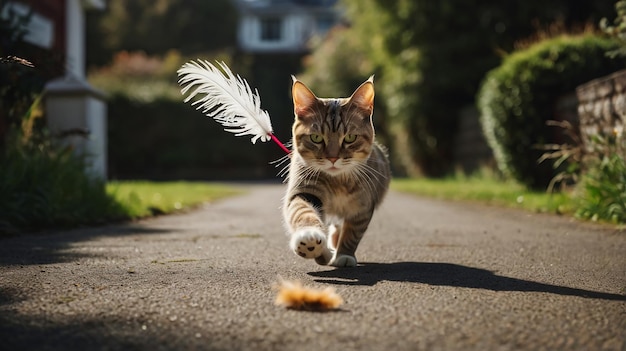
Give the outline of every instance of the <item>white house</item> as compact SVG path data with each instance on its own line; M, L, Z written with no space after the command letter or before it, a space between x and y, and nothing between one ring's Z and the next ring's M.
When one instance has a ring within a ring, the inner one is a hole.
M294 53L305 52L309 50L309 41L316 36L323 36L333 26L340 21L340 13L337 7L337 0L235 0L240 14L238 29L238 44L240 49L245 52L256 53Z

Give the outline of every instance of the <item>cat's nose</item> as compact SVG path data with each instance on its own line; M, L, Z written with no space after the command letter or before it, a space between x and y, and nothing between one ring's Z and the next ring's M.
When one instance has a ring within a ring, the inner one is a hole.
M336 157L330 157L326 158L332 163L330 164L333 164L339 159Z

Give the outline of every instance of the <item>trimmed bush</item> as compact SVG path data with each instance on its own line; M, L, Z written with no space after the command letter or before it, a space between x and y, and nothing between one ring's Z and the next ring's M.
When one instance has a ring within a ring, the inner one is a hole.
M574 91L577 86L594 78L608 74L625 67L625 62L607 57L605 53L616 48L618 44L613 40L591 34L577 36L561 36L539 42L523 50L518 51L505 58L500 66L488 73L482 85L477 98L483 132L494 153L499 169L507 176L511 177L535 189L545 189L551 180L559 171L554 168L554 160L548 160L538 165L538 160L544 152L540 146L550 143L557 143L557 130L546 125L547 120L555 120L554 105L558 97Z

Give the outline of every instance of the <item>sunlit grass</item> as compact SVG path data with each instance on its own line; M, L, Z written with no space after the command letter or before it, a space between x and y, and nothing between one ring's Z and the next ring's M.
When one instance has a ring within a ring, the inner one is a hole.
M395 179L392 183L392 189L413 194L447 200L479 202L483 204L523 209L535 212L542 212L564 214L573 214L573 204L569 193L557 193L549 194L545 192L530 191L518 183L482 177L457 177L442 179Z
M173 182L127 181L113 181L106 184L106 189L108 194L113 197L123 210L125 218L138 218L158 214L163 214L194 207L203 203L238 194L242 191L231 186L214 183L192 182L179 181Z

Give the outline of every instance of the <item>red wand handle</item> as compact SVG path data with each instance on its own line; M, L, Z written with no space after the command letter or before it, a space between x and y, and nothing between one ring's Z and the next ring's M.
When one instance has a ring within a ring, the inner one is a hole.
M270 133L269 135L274 142L284 151L288 154L292 153L291 152L275 135Z

